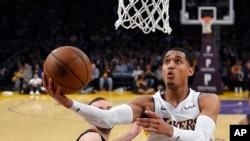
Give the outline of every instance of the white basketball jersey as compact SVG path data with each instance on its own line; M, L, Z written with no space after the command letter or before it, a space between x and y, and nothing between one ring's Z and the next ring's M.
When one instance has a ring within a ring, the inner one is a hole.
M198 104L198 100L200 93L190 89L187 97L175 107L170 104L166 101L162 99L162 95L164 95L164 93L160 93L160 91L156 92L153 96L155 103L155 113L156 113L162 117L165 122L178 128L188 130L194 130L197 118L200 113L200 110ZM150 132L148 141L170 141L170 140L167 136L163 135L158 135Z

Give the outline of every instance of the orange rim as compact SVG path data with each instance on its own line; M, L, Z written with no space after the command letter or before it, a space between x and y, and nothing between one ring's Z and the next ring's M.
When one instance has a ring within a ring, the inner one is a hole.
M202 17L202 20L206 23L210 23L208 22L212 21L213 18L209 16L204 16L206 17Z

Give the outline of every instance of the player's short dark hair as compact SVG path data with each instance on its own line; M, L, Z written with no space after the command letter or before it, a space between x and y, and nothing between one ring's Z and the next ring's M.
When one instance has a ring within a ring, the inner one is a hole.
M95 98L87 104L90 105L95 102L98 101L103 100L107 100L105 98L101 97L97 97Z
M186 59L192 68L194 64L193 63L193 57L191 53L185 49L184 48L176 47L175 47L168 50L169 51L173 51L171 50L179 51L184 53L186 57Z

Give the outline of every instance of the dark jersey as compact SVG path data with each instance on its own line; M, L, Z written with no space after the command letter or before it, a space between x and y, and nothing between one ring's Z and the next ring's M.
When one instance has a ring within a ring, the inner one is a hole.
M84 132L78 137L76 141L79 141L82 136L87 133L92 132L97 132L91 129L89 129ZM100 136L102 140L102 141L106 141L105 140L100 134Z

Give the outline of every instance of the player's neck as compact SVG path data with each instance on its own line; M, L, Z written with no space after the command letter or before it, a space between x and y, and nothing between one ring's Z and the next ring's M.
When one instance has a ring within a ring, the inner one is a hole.
M175 90L171 89L166 89L165 92L164 99L170 103L174 106L176 106L188 96L189 92L189 88L187 87L188 88L180 89L173 89Z
M185 98L185 95L188 95L189 89L189 87L188 86L185 86L181 87L170 87L172 88L167 87L165 90L165 94L171 97L176 97L176 98L184 96Z

